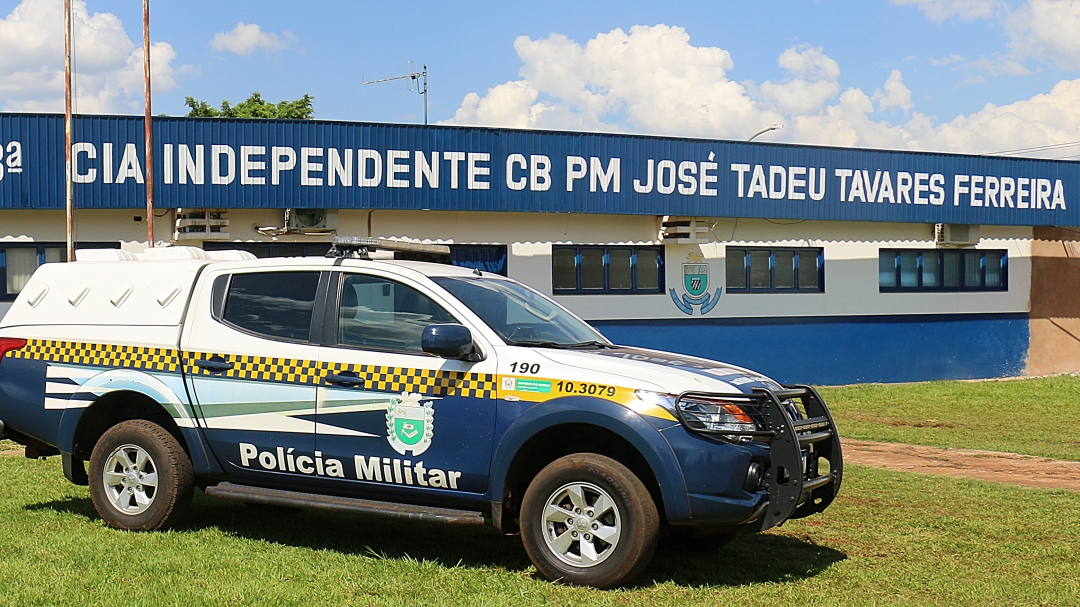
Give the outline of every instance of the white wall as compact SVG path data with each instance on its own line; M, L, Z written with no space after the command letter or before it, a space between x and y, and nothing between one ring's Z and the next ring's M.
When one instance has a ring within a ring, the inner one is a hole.
M878 249L883 248L934 248L932 226L923 224L804 221L718 218L712 221L708 245L669 245L666 250L666 285L682 294L682 265L692 251L702 254L710 265L710 292L725 284L725 246L761 245L823 247L825 252L825 293L724 293L710 317L732 317L1023 312L1029 311L1031 227L982 226L980 247L1009 250L1009 290L1005 292L963 293L880 293L878 287ZM657 244L661 224L656 216L586 215L573 214L417 211L374 211L340 211L340 235L419 238L432 242L506 244L509 250L508 275L544 292L551 293L551 245L556 244ZM558 300L587 319L687 318L666 295L587 295L557 296ZM146 224L132 219L143 211L79 211L77 228L79 240L124 241L127 249L144 246ZM0 211L0 240L64 242L64 212L60 211ZM228 210L231 238L239 241L326 242L327 236L286 236L274 238L260 235L254 228L283 225L282 210ZM172 215L156 219L156 237L167 240L172 220Z

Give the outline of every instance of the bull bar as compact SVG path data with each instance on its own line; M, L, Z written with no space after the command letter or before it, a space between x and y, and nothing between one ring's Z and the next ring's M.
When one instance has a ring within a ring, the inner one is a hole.
M802 518L825 510L837 495L842 482L843 463L841 445L831 413L818 392L809 385L784 385L781 389L755 388L752 393L729 394L702 392L684 392L677 397L675 409L678 420L689 432L730 441L764 441L770 446L770 456L763 473L764 487L768 492L768 499L755 513L742 523L741 527L749 531L761 531L777 526L790 519ZM757 430L713 429L703 415L683 408L686 403L736 405L752 419ZM828 461L828 472L820 473L821 459Z

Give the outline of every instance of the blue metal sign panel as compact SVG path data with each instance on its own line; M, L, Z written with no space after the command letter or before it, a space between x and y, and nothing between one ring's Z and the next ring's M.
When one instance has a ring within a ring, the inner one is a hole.
M415 209L748 217L937 223L1080 226L1080 176L1075 162L607 134L334 122L167 118L155 118L155 201L158 207L211 208L300 208ZM145 206L143 124L140 117L78 117L73 148L76 203L79 208L140 208ZM58 209L64 206L63 116L54 115L0 114L0 208Z

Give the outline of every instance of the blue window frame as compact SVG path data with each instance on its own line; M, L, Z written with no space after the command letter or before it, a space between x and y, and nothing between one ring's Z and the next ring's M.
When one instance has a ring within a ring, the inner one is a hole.
M629 294L664 293L664 249L659 246L552 246L552 293L557 294Z
M905 292L918 291L941 292L1008 291L1008 259L1007 250L964 249L955 250L920 249L880 249L879 254L879 292Z
M769 293L823 292L825 281L823 248L753 247L726 247L726 290L730 293Z
M0 301L13 301L21 291L35 270L46 263L61 262L66 261L66 243L13 242L11 243L0 243ZM121 248L118 242L111 243L77 243L77 248Z

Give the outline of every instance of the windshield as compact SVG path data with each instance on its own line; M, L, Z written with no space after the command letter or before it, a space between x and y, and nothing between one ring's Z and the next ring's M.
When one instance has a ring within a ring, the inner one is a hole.
M517 283L507 280L497 279L450 277L431 277L434 281L463 303L503 338L506 343L512 345L565 348L578 347L610 347L609 342L591 327L575 317L550 299Z

